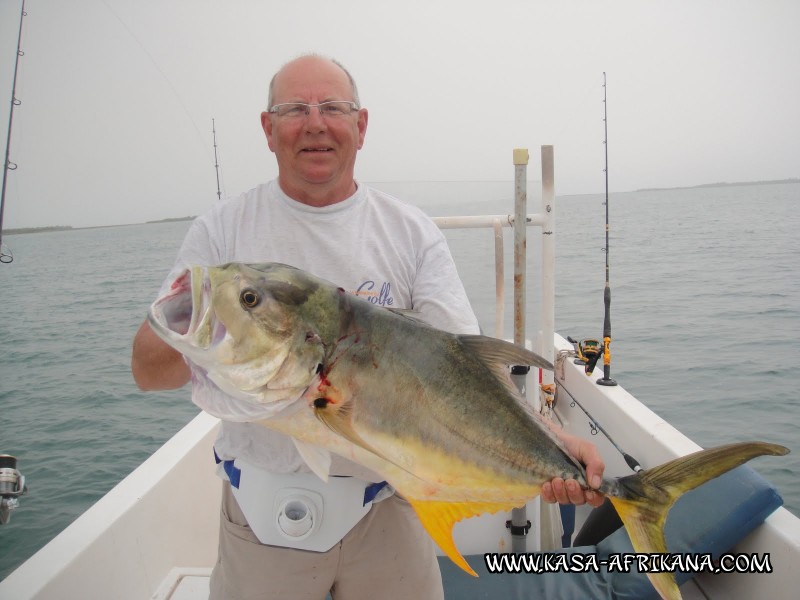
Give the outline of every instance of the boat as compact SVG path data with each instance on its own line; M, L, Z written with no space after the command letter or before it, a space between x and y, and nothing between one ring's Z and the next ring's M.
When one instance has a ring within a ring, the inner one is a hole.
M207 598L210 572L216 560L221 481L215 474L212 446L220 421L202 412L54 539L0 583L0 598L31 599L130 599L185 600ZM496 239L497 301L496 336L503 337L503 231L513 227L515 254L515 339L552 358L555 370L542 372L538 386L529 381L524 390L531 404L562 424L565 430L583 437L589 429L603 433L592 438L605 460L607 475L630 475L632 467L651 467L701 448L620 386L599 383L596 375L588 378L584 352L596 349L592 342L577 343L554 332L555 264L555 210L553 146L543 146L541 208L530 215L527 210L527 149L514 150L516 200L513 213L435 218L440 227L486 229ZM614 568L608 560L636 560L623 529L613 532L610 518L586 506L563 510L534 499L521 511L482 516L457 523L454 534L456 545L482 577L472 578L440 556L446 598L533 597L564 598L602 596L653 597L654 591L643 575ZM678 537L680 557L692 556L713 561L697 565L703 573L679 578L683 598L795 598L800 547L800 519L782 507L776 490L745 465L685 495L674 507L667 522L668 546ZM537 340L529 341L524 331L526 238L529 227L542 233L540 331ZM546 562L560 556L579 558L586 572L567 572L564 564L547 567ZM493 573L492 560L528 556L529 563L505 563L505 573ZM594 570L590 556L608 563ZM579 539L579 547L561 548ZM534 565L536 556L546 561Z

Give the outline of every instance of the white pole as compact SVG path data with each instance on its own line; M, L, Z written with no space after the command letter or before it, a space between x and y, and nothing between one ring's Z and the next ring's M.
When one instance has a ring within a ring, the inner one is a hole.
M525 304L526 296L525 292L526 256L527 245L526 241L527 229L526 223L527 209L527 167L529 156L527 149L515 149L513 155L515 170L515 200L514 231L514 343L525 347Z
M542 173L542 213L545 219L542 229L542 256L541 283L542 303L541 308L542 346L539 353L555 365L554 341L555 315L555 224L554 203L555 199L554 182L554 154L552 145L543 145L541 149ZM551 384L555 381L553 371L544 371L542 384Z
M554 332L555 274L555 222L554 159L553 146L544 144L541 148L542 176L542 213L544 217L542 228L541 284L541 319L540 354L555 365ZM537 549L541 551L560 548L562 531L560 510L557 504L546 504L537 497L540 530ZM554 384L554 372L542 370L541 386L538 394L539 404L538 411L546 397L544 387Z
M496 218L493 223L493 227L495 239L495 265L496 279L495 283L496 289L495 332L495 337L499 339L503 339L504 322L504 239L501 220Z
M515 215L473 215L469 216L442 216L432 217L432 219L440 229L456 229L479 228L486 228L493 227L495 222L499 221L501 226L506 227L513 227L515 220ZM545 220L545 216L538 214L529 214L524 217L524 221L530 226L541 226Z
M515 206L514 229L514 342L524 348L526 341L525 323L526 277L527 225L526 221L527 209L527 167L529 156L527 149L513 149L513 160L515 167ZM526 507L512 509L510 527L513 553L523 553L527 551L526 539L530 525L527 516ZM512 370L512 379L519 389L524 399L525 391L527 367L515 366Z

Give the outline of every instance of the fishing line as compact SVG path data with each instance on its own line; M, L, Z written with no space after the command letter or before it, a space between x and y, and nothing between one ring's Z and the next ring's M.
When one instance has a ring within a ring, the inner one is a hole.
M172 94L175 98L192 125L194 129L201 141L201 146L208 157L209 156L206 139L192 117L187 107L182 100L177 90L171 81L160 67L158 63L143 44L126 24L115 10L111 8L105 0L100 0L117 20L133 40L140 48L149 59L156 70L167 84Z

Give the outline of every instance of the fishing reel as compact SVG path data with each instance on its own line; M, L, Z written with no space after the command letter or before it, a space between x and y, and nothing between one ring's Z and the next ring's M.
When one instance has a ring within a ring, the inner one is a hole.
M575 350L576 356L574 360L574 364L584 365L584 369L587 376L591 375L602 353L602 346L598 339L593 339L575 340L568 336L568 341L572 343Z
M5 524L9 522L10 518L10 512L19 506L19 497L27 493L27 486L25 482L25 476L20 473L17 469L17 461L16 457L5 454L0 454L0 524Z

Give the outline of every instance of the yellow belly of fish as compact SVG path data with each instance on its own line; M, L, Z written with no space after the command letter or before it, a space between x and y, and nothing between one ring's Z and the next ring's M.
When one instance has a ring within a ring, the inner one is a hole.
M405 486L404 495L413 494L415 498L452 502L470 501L521 505L538 494L540 486L528 481L510 479L508 473L504 473L481 466L474 461L466 460L411 438L398 438L384 433L359 431L362 439L382 457L410 476L403 477Z
M407 439L403 440L377 433L362 434L365 441L382 452L387 461L401 468L388 478L399 494L406 498L415 510L423 526L442 550L453 562L472 575L478 576L458 551L453 540L452 532L455 522L483 514L509 510L521 506L539 494L540 486L530 482L510 480L507 473L503 474L462 459L416 441Z

